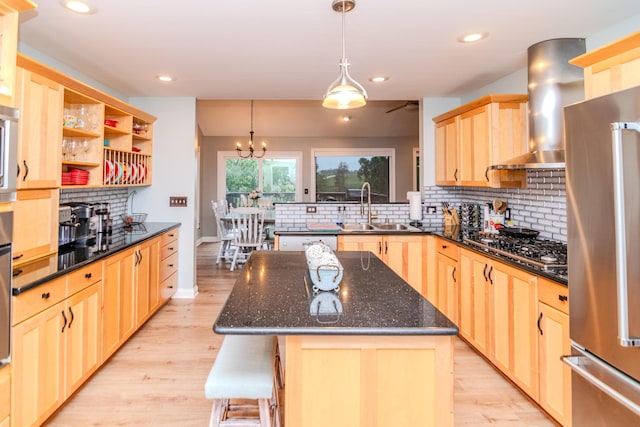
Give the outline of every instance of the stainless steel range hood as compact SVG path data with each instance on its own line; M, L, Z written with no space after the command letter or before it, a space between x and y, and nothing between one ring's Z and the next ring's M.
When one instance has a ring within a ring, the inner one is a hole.
M585 53L585 40L576 38L550 39L536 44L528 48L528 84L529 106L529 152L498 165L491 165L492 170L559 168L565 168L564 141L564 125L563 112L564 106L584 100L583 69L568 63L570 59Z

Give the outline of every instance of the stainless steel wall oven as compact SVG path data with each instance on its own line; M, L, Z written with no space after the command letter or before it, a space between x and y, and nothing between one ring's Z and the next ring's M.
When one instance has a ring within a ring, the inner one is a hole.
M0 366L9 363L10 359L10 345L12 284L11 286L12 272L12 263L11 244L13 224L13 212L2 212L0 215Z

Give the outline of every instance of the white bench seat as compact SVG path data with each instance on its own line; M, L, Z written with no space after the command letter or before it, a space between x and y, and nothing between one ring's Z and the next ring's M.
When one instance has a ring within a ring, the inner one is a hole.
M265 426L271 426L274 418L275 425L279 427L279 419L277 406L276 365L276 356L277 340L275 336L253 335L226 335L217 357L205 383L205 397L214 400L213 405L210 426L236 425L239 420L227 419L228 412L233 409L230 403L230 399L246 399L257 400L261 419L254 421L254 425ZM246 409L246 404L241 406Z

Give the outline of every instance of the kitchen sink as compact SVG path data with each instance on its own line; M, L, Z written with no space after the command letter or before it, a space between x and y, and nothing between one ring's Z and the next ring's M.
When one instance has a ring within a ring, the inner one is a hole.
M365 223L343 223L341 226L343 230L348 231L370 231L375 229L372 225Z
M375 223L371 224L375 229L389 231L405 231L409 229L406 225L399 223Z
M368 231L372 232L389 231L394 231L403 232L401 231L419 232L420 230L412 226L400 223L345 223L341 225L342 231Z

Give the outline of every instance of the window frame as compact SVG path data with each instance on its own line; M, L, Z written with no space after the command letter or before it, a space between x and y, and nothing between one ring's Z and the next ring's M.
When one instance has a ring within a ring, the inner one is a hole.
M258 162L258 180L260 189L262 189L263 183L263 160L269 159L273 160L288 159L295 160L296 166L296 181L295 202L301 202L302 198L304 185L303 180L303 166L302 161L303 157L302 152L286 151L267 151L263 157L255 158ZM236 151L218 151L217 160L217 200L226 199L226 159L238 159L239 157Z
M311 148L311 166L310 197L311 201L316 201L316 157L344 157L348 156L369 157L384 156L389 157L389 202L395 201L396 180L395 165L396 161L395 148Z

